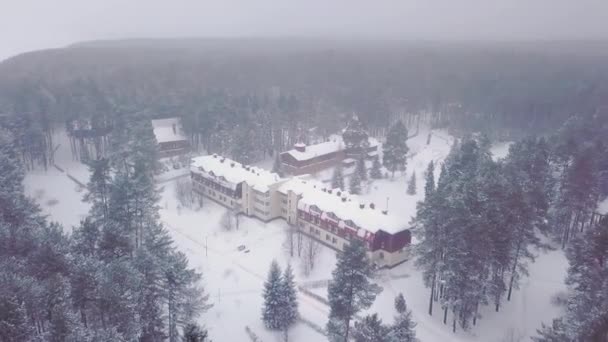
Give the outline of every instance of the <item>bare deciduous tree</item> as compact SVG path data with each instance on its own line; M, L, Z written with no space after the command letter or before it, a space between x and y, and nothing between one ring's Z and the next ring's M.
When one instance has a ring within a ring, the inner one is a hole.
M226 210L222 216L220 220L220 224L221 228L227 231L230 231L235 225L235 217L232 211L230 210Z
M192 187L192 183L190 177L186 177L177 180L175 184L175 195L181 206L189 208L192 208L194 204L201 201L196 201L197 195L193 194Z
M309 276L311 272L314 268L316 261L318 255L320 250L319 242L317 242L314 238L306 236L304 242L305 247L304 248L304 257L302 265L303 265L303 269L305 276Z

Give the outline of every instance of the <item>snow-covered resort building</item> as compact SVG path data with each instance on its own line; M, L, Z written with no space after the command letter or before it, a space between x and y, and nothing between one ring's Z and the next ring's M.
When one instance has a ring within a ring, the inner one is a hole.
M360 197L338 189L331 189L322 183L297 177L289 178L280 178L277 174L255 167L243 165L218 154L193 158L191 173L194 191L240 213L267 221L277 218L282 218L292 225L296 226L299 232L314 238L325 245L341 252L347 244L355 238L364 241L368 249L368 255L375 264L381 267L393 267L409 259L409 246L411 242L411 233L407 224L389 213L376 207L374 203L363 203Z
M301 143L295 144L293 149L281 153L280 158L284 171L293 175L298 175L314 173L337 165L342 162L346 167L353 166L357 158L363 157L367 159L377 158L379 142L366 134L357 118L355 116L344 130L342 136L336 135L332 136L329 141L316 144L308 145Z
M160 157L169 157L188 153L190 149L190 144L183 132L180 118L167 118L163 119L151 120L155 137L159 148Z

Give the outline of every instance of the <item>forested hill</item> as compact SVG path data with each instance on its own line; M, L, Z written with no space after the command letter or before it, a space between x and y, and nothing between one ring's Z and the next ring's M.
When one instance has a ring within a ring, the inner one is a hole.
M62 48L28 53L0 62L0 111L22 115L43 115L57 122L76 117L89 117L123 108L131 110L146 110L155 116L174 115L190 115L208 105L209 97L221 93L224 98L255 97L257 102L248 111L277 111L279 115L298 119L305 126L315 126L355 111L367 125L385 127L397 113L434 113L437 124L451 123L455 129L466 123L468 129L480 129L499 134L526 134L533 130L555 128L572 114L591 115L608 105L608 42L532 42L524 43L454 42L450 43L426 42L287 39L144 39L134 40L85 42ZM297 106L276 108L271 103L280 95L293 98Z

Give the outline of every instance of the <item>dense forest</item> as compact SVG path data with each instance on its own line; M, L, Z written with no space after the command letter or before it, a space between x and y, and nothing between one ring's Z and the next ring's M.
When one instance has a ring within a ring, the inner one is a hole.
M282 150L291 145L303 130L315 129L321 137L341 128L345 118L356 113L368 128L385 128L404 115L423 115L436 126L448 126L456 132L482 131L490 136L516 138L557 128L569 117L576 114L585 117L606 113L608 93L608 44L600 42L552 42L508 43L471 42L447 43L387 41L358 41L254 39L185 39L181 40L140 40L80 43L66 48L26 53L0 63L0 113L17 114L21 125L37 146L43 146L53 123L63 124L78 119L97 122L98 127L112 114L144 111L150 117L181 116L193 142L217 151L228 152L248 147L238 145L242 139L258 139L261 151Z

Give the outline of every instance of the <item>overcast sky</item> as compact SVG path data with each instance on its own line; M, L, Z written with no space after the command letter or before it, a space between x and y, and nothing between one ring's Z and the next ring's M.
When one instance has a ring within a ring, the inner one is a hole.
M442 40L447 39L467 40L602 39L608 39L608 0L163 0L0 0L0 60L25 51L64 46L82 40L155 37L290 36L390 38Z

